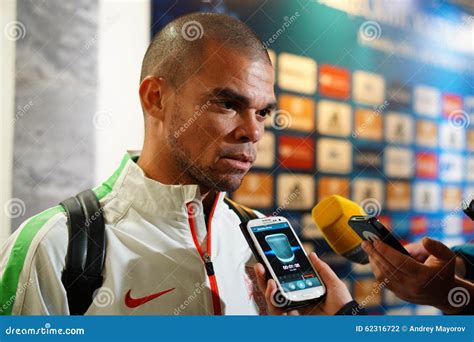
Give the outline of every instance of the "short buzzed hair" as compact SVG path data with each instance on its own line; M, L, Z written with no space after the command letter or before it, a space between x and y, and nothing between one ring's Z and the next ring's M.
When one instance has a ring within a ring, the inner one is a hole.
M271 65L268 53L264 45L252 30L242 21L224 14L196 12L176 18L155 34L145 54L142 65L140 82L148 75L160 76L170 81L173 86L178 87L194 73L200 69L206 45L209 41L217 41L222 47L235 49L251 58L260 59Z

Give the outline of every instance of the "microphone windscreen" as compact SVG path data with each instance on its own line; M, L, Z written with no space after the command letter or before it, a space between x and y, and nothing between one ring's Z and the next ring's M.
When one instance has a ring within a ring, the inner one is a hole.
M343 197L336 195L332 195L319 202L312 210L312 216L315 223L330 246L335 252L347 258L351 261L364 264L368 262L367 256L360 246L362 240L347 223L351 217L357 215L362 216L366 216L364 210L356 203Z

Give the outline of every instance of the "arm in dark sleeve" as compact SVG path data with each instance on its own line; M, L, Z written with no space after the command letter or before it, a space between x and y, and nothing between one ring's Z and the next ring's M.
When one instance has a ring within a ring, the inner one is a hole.
M367 311L354 300L350 302L349 302L342 307L335 315L367 315Z

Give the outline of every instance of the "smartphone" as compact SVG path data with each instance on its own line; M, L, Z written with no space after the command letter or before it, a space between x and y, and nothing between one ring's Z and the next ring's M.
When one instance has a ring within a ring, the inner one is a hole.
M267 275L269 274L275 281L278 287L278 292L274 299L274 305L283 308L292 308L301 306L316 302L322 299L326 292L326 289L320 277L310 261L290 223L286 218L275 216L251 220L241 225L242 230L257 260L264 265Z
M376 217L370 216L352 216L348 222L351 227L363 240L367 240L373 242L376 240L380 240L403 254L410 256L409 252L407 251L399 241Z

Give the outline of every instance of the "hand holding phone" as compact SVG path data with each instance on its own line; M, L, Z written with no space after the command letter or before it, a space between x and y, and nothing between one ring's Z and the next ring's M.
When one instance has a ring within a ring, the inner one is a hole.
M317 271L327 291L322 300L290 310L287 308L274 305L274 298L277 293L277 283L272 279L268 279L264 266L260 263L254 264L254 269L256 273L256 279L260 292L265 295L265 299L267 303L267 314L276 315L334 315L349 303L354 301L346 285L334 272L329 265L319 258L316 253L313 252L308 255L312 264ZM360 312L356 307L355 312Z
M348 222L351 227L363 240L367 240L373 242L376 240L380 240L403 254L410 256L409 252L407 251L399 241L376 217L370 216L352 216Z
M266 268L266 274L271 276L275 281L278 287L278 293L275 298L276 306L288 309L306 305L321 300L326 292L326 288L322 282L320 277L310 261L303 248L299 239L287 219L283 217L269 217L251 220L244 224L241 224L241 228L256 258Z

